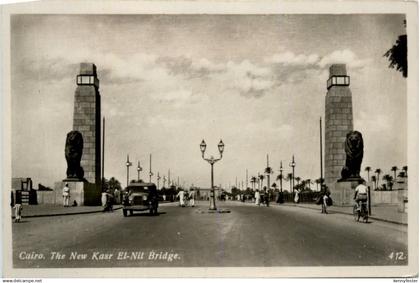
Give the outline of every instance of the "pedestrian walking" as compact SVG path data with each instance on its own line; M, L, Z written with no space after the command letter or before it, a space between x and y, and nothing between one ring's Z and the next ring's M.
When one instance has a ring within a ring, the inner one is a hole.
M114 199L113 195L112 195L110 190L107 190L106 193L106 204L103 211L113 212L113 207Z
M16 223L20 222L21 218L21 214L23 209L22 205L20 201L16 201L16 202L13 208L15 212L15 221Z
M299 203L299 191L297 190L296 189L295 194L294 201L295 203Z
M192 208L193 207L195 206L195 191L193 188L190 190L189 197L189 202Z
M63 194L62 192L63 198L63 206L65 207L69 207L70 193L70 189L68 185L68 183L66 183L63 189Z
M107 199L107 195L106 191L103 191L101 195L101 203L104 208L106 205Z
M261 198L259 190L256 190L255 195L255 204L259 206L260 204Z
M265 203L268 208L269 206L269 205L271 197L271 193L269 189L268 188L265 192Z
M179 197L179 204L181 207L185 207L185 192L181 189L176 196L178 199Z
M114 200L115 204L120 204L121 201L120 192L117 188L115 189L113 195L114 193Z
M321 213L323 213L328 214L327 209L329 194L329 192L325 191L324 192L324 193L322 197L322 203L321 201L322 209Z

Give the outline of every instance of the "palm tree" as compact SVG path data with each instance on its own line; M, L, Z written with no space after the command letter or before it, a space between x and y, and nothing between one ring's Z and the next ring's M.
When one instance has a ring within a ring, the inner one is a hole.
M376 182L377 180L377 189L379 186L380 175L382 172L383 171L379 168L378 167L375 171L375 172L377 175Z
M292 192L292 184L293 174L292 173L288 173L286 179L286 180L290 182L290 192Z
M377 190L376 176L371 176L371 180L373 183L375 188L373 189L376 190Z
M404 171L405 175L405 177L408 177L407 170L408 172L408 166L403 166L402 169Z
M263 174L261 174L260 176L259 174L259 179L261 183L261 185L259 185L260 190L261 189L263 185L263 181L265 178Z
M250 183L251 181L253 192L255 189L255 184L257 181L257 179L254 175L252 178L251 176Z
M389 67L390 68L394 68L398 71L402 73L403 77L406 78L408 73L407 62L407 34L403 34L398 36L398 38L394 44L383 56L388 58L389 62L390 62ZM405 27L405 23L404 21L404 25Z
M367 179L369 182L370 178L370 174L371 168L372 167L369 166L365 167L365 171L367 171L367 177L368 175Z
M396 180L396 172L398 169L398 167L396 166L392 166L391 171L393 171L394 175L394 180Z
M390 175L389 174L385 174L382 178L385 182L386 181L387 186L391 191L392 189L392 185L393 177Z
M122 190L122 188L120 182L115 178L113 177L112 176L108 182L109 188L114 191L115 189Z

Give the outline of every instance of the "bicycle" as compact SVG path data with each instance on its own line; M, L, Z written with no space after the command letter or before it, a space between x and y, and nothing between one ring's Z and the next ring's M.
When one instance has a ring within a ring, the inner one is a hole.
M356 203L353 207L353 213L355 221L359 222L360 218L362 218L365 223L368 223L368 213L367 204L366 202L362 202L361 205L360 210L358 210L358 206Z

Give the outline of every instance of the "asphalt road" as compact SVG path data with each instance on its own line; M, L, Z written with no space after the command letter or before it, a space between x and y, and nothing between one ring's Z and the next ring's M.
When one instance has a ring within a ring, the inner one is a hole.
M208 202L201 202L198 206L182 208L172 204L160 206L160 215L152 217L141 213L128 217L123 217L121 209L111 213L33 218L24 219L21 223L13 224L13 258L15 267L153 267L252 266L336 266L359 265L407 265L407 227L378 221L367 223L356 223L351 216L339 214L330 214L326 215L314 210L288 206L258 207L254 205L235 202L218 203L218 208L231 209L230 213L207 213Z

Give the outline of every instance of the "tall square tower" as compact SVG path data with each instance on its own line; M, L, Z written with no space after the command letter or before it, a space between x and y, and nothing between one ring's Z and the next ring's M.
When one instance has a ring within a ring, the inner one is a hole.
M347 73L345 64L335 64L330 66L329 73L329 78L327 82L327 93L325 99L325 179L325 183L329 188L333 188L337 180L341 178L341 171L345 163L346 155L344 145L347 133L353 130L352 96L350 88L350 78Z
M96 66L91 63L80 63L80 71L76 78L77 87L75 92L73 126L73 130L79 131L82 135L84 144L81 165L84 170L84 177L89 183L93 183L100 187L101 181L101 99L99 91L99 81L97 77Z

